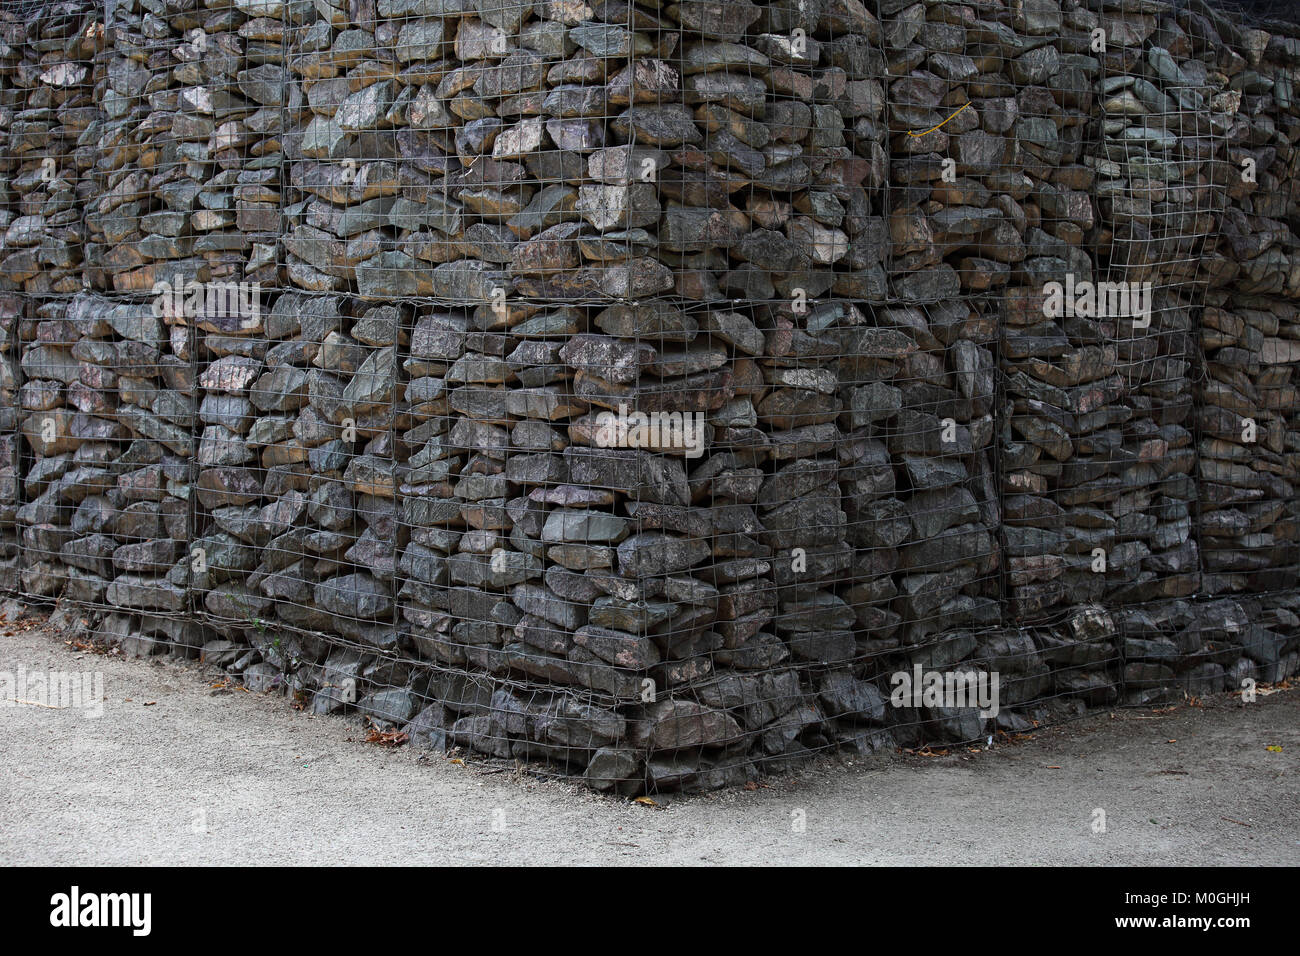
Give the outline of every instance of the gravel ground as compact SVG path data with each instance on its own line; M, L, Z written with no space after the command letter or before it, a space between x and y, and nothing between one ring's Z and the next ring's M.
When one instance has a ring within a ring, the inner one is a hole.
M933 757L887 755L850 762L823 760L794 776L770 779L755 789L688 797L658 796L654 806L600 796L559 781L541 780L501 766L368 743L355 719L309 716L291 709L285 698L214 688L218 675L192 662L128 660L77 649L36 620L0 626L0 672L90 671L103 673L105 702L97 720L79 711L0 701L0 864L684 864L1065 864L1294 865L1300 862L1300 689L1278 689L1247 705L1230 694L1162 710L1105 712L984 751ZM1098 808L1105 810L1106 832L1092 832Z

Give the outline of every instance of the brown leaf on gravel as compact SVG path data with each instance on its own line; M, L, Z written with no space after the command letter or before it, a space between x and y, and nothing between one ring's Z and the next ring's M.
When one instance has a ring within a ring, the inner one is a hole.
M382 731L372 726L367 733L365 741L387 747L396 747L406 744L409 740L409 735L399 731Z

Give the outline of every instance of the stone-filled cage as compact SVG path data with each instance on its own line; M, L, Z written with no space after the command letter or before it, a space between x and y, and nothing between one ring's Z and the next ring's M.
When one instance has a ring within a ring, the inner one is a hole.
M621 793L719 787L790 769L811 755L983 743L1102 707L1150 704L1285 679L1300 666L1298 206L1300 31L1280 10L1165 0L681 0L62 0L5 5L0 25L0 587L31 600L61 601L123 654L200 656L252 690L281 692L312 713L358 712L389 740L513 761Z

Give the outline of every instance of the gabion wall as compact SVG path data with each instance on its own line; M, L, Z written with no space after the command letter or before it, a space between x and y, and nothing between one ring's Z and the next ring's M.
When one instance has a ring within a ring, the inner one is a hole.
M609 0L70 0L5 6L0 26L0 584L16 594L77 604L124 653L200 655L258 690L281 690L315 713L355 710L420 747L461 747L622 792L723 786L791 767L810 754L981 741L1103 706L1150 703L1285 678L1300 662L1299 264L1300 28L1201 3L1160 0L778 0ZM918 692L931 675L995 689L995 706Z

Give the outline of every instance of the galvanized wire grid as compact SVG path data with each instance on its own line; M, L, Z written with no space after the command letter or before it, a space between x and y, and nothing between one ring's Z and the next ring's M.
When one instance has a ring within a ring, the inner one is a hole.
M1124 14L1114 5L1018 3L1006 10L896 2L676 4L397 0L349 3L119 1L105 30L102 6L62 3L38 20L5 19L0 74L6 132L0 473L21 495L0 517L6 583L20 592L101 610L97 629L132 654L199 653L258 690L281 689L315 712L352 711L416 744L519 760L621 792L725 785L791 767L810 754L983 741L1103 706L1235 688L1245 676L1275 680L1296 669L1294 313L1289 276L1268 248L1292 249L1289 151L1273 140L1296 116L1262 101L1294 69L1285 49L1233 61L1234 22L1182 6ZM890 701L896 675L917 671L998 676L999 715L944 701ZM1050 282L1151 285L1144 315L1051 314ZM632 439L627 415L641 412L690 429ZM1257 418L1258 442L1242 439L1243 417ZM1245 158L1256 159L1257 184L1240 181Z

